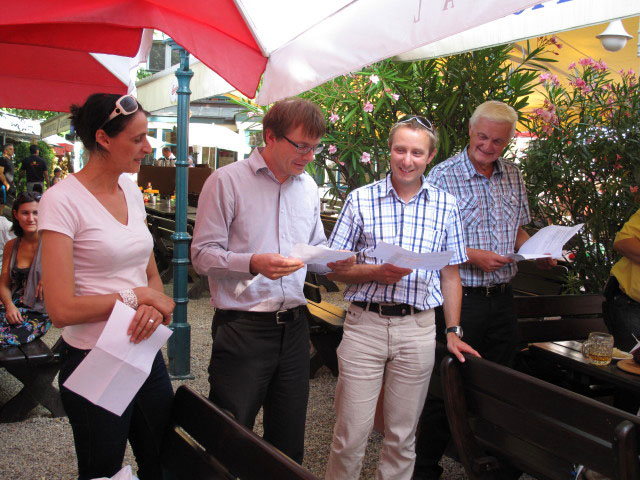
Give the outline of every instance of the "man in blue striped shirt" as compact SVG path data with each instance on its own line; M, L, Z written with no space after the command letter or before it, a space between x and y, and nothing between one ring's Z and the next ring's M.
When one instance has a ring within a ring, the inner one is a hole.
M503 364L510 364L518 342L518 330L510 282L517 270L515 261L506 255L514 253L530 236L521 228L530 221L527 194L522 177L516 166L500 157L514 135L518 116L514 109L502 102L488 101L477 107L469 122L470 143L461 153L435 166L426 179L435 186L455 196L458 202L464 228L464 236L468 261L460 267L463 290L461 321L466 341L480 352L482 357ZM442 469L438 464L450 437L446 415L442 401L429 397L426 403L416 450L418 455L413 480L434 480L440 477ZM556 263L550 259L540 259L539 266L546 269Z
M400 122L391 129L389 139L391 173L384 179L353 191L349 195L329 241L332 248L357 252L358 264L346 266L328 264L334 271L330 278L347 283L345 298L351 302L345 322L343 339L338 349L340 373L335 397L336 423L326 475L327 480L358 479L368 437L373 425L378 398L382 393L385 437L376 479L411 479L415 457L415 432L427 392L435 354L434 308L444 303L446 323L451 330L447 337L448 349L464 362L463 352L477 353L457 336L462 291L458 265L467 260L461 222L455 197L428 184L422 175L436 152L437 135L429 121L422 117L411 117ZM453 258L441 271L412 270L381 262L371 252L381 240L417 253L453 251Z

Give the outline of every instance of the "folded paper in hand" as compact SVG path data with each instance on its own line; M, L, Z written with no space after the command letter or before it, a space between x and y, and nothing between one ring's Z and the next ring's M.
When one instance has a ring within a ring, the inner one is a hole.
M347 259L355 255L353 252L333 250L326 247L314 246L299 243L294 246L288 257L299 258L306 264L314 264L325 265L329 263Z
M384 242L378 242L371 254L380 260L402 268L432 270L440 270L448 264L453 255L453 251L445 251L421 253L410 251L398 246Z
M506 256L517 261L547 257L556 258L562 258L562 247L582 228L584 224L579 224L572 227L553 225L542 228L522 245L517 253L513 253Z
M95 346L64 383L65 387L117 415L121 415L134 397L150 373L152 364L157 353L173 332L164 325L159 325L151 336L137 344L132 343L127 332L130 324L136 312L121 302L117 301L104 329Z

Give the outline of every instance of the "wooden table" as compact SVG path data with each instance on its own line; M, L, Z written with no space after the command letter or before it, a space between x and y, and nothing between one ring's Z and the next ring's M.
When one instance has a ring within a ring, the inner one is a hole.
M169 206L166 201L160 200L154 205L150 203L145 204L145 208L148 214L162 217L174 219L176 211L175 206ZM187 222L195 225L196 213L196 207L187 206Z
M576 372L612 385L617 389L630 393L639 398L640 398L640 376L625 372L617 367L614 360L611 364L604 366L597 366L590 363L588 359L583 356L581 350L582 342L574 341L558 341L554 342L533 343L529 347L529 351L534 358L551 362L555 364L560 365Z

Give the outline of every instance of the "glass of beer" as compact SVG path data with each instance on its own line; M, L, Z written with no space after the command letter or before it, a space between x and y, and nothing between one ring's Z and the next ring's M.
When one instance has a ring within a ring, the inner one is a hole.
M607 333L595 332L591 332L587 341L583 343L582 351L592 364L597 365L606 365L610 364L612 357L612 352L614 341L613 336Z

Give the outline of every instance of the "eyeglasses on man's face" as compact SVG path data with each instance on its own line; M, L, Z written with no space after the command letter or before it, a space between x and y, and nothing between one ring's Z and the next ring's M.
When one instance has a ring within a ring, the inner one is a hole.
M294 142L285 136L282 137L293 146L295 147L297 153L302 155L306 155L310 152L314 152L314 155L321 153L324 147L323 143L315 146L310 146L300 145Z
M434 127L430 120L425 117L421 116L407 116L398 121L398 124L410 123L414 120L426 129L433 133L435 133Z

